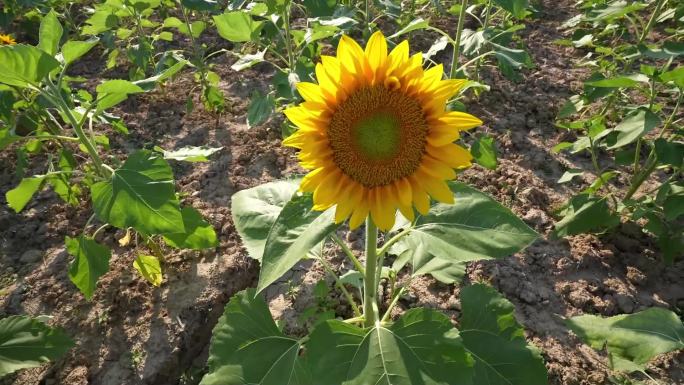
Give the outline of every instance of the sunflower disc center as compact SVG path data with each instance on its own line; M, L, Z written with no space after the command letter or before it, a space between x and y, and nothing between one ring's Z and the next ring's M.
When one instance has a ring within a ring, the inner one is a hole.
M400 136L400 127L397 119L393 116L387 113L380 112L359 121L355 126L352 134L357 145L360 151L370 159L377 160L384 160L395 156L399 148Z
M338 107L331 118L327 131L334 162L344 173L359 183L367 187L383 186L413 174L420 166L423 156L426 151L428 125L423 111L418 101L398 90L392 90L382 86L363 87L352 93Z

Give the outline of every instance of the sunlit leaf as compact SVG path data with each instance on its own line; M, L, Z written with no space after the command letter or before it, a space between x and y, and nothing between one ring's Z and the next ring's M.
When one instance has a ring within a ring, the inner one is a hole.
M138 255L134 261L133 266L141 275L144 278L154 286L160 286L163 280L163 276L161 266L159 261L157 257L146 255Z
M175 189L172 170L159 153L144 150L140 150L130 155L122 167L114 171L111 180L98 182L92 185L91 192L94 209L99 219L120 228L132 227L146 234L164 234L181 232L185 231L178 200L175 194Z
M300 181L294 180L283 180L264 184L235 193L231 200L231 211L235 227L250 257L259 260L261 259L269 232L283 208L287 204L298 189Z
M314 385L307 380L308 376L299 356L300 344L297 339L287 337L277 327L264 300L252 288L235 295L228 304L214 329L207 362L208 372L201 381L200 385L241 385L250 384L273 385Z
M668 310L659 308L652 308L633 314L625 314L604 318L593 315L584 315L571 318L566 321L567 326L585 342L595 349L600 350L606 349L611 368L625 372L643 371L650 360L660 354L684 348L684 326L676 314Z
M91 299L96 287L98 279L109 270L109 262L111 255L111 251L106 247L101 245L91 238L80 236L76 238L71 238L67 236L65 240L66 247L69 254L75 257L69 269L69 278L74 283L87 299Z
M474 384L499 385L548 385L547 372L543 360L538 350L526 342L523 329L517 322L514 315L514 306L493 288L482 283L464 287L460 292L462 315L459 321L460 332L466 351L470 352L475 360L475 367Z

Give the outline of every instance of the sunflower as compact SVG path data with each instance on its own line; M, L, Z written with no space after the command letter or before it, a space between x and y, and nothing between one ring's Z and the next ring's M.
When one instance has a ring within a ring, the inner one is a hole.
M16 42L10 35L0 34L0 46L3 45L15 45L16 43Z
M474 116L462 112L446 111L446 102L464 86L465 79L442 80L443 68L441 64L424 71L421 52L409 57L409 44L404 40L388 54L387 42L381 32L375 32L364 49L348 36L341 36L336 57L324 56L314 69L319 83L299 82L297 88L304 101L300 105L285 109L285 114L299 129L284 141L284 145L300 149L298 156L302 167L311 170L303 179L299 189L304 192L313 192L314 210L324 210L336 205L335 221L339 223L350 217L350 228L357 228L369 214L379 229L388 230L393 226L397 209L409 220L414 220L414 207L423 215L429 210L430 198L446 203L453 203L453 195L445 182L456 177L455 170L470 166L472 157L467 150L453 143L459 136L460 131L479 126L482 122Z

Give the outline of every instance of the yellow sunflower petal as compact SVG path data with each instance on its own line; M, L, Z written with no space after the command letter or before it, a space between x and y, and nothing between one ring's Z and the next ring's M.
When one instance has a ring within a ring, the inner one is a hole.
M296 88L304 100L324 106L327 106L327 102L319 85L313 83L307 82L300 82L296 84Z
M450 143L446 145L438 147L436 147L429 145L427 152L429 155L443 162L449 166L456 169L466 167L471 164L472 156L468 150L456 144Z
M371 37L366 45L365 52L371 71L374 76L370 80L375 83L384 81L384 70L387 59L387 43L381 31L376 31Z
M428 194L438 201L444 203L451 204L454 202L453 193L449 188L447 184L442 180L436 179L425 174L421 179L424 181L424 185L426 189Z
M328 174L328 170L323 168L319 168L312 171L305 175L300 184L300 191L305 192L313 192L318 186L321 182Z
M474 116L467 113L456 111L450 111L436 118L428 119L432 127L446 127L461 130L467 130L482 125L482 121Z
M364 76L368 78L370 74L370 69L367 64L365 54L362 48L352 39L346 35L343 35L338 45L337 56L340 62L342 68L346 69L349 72L357 76Z
M358 205L355 207L350 219L349 225L350 229L354 230L360 226L365 220L369 213L369 206L368 199L369 191L365 190L363 194L364 196L359 201Z
M451 180L455 178L456 174L452 168L443 163L428 156L424 156L423 161L421 165L420 170L434 177L445 180Z
M374 199L371 205L371 214L373 221L379 229L385 231L391 229L394 223L395 217L396 203L391 192L391 186L381 186L373 189L371 194Z

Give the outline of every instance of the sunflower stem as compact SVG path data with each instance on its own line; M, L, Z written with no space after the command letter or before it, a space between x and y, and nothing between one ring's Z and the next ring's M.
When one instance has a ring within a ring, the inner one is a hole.
M377 243L378 230L372 219L369 215L366 221L366 239L365 248L366 260L364 286L364 307L365 327L373 327L378 319L378 311L377 296L378 286L376 278L376 270L382 267L378 266Z
M460 44L461 40L462 32L464 25L465 16L467 5L467 0L461 0L461 8L459 14L455 39L453 43L454 47L453 52L449 78L452 79L456 76L456 70L458 63L458 59L460 52Z

